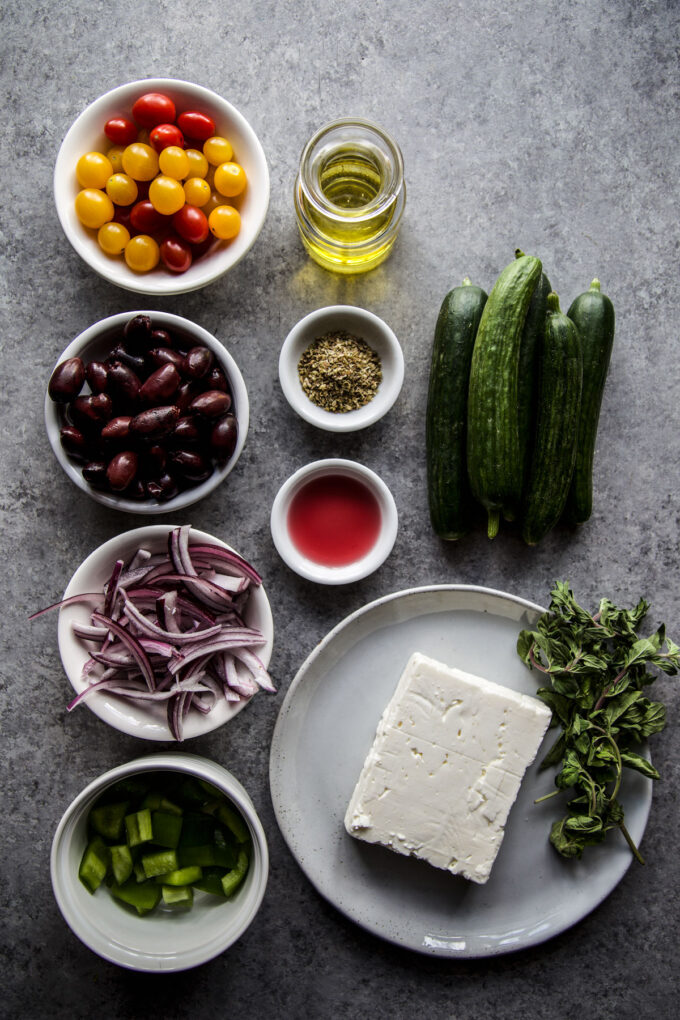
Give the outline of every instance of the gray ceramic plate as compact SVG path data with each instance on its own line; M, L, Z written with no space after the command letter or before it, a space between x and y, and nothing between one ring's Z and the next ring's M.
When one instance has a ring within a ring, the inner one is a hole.
M563 861L548 843L548 832L558 806L557 798L536 806L533 800L554 789L550 772L539 773L536 763L528 770L506 828L506 834L489 882L482 887L377 846L361 843L346 834L342 819L380 718L410 654L416 650L525 693L535 694L538 678L519 661L515 646L519 630L534 623L542 608L514 596L478 587L449 585L414 589L392 594L358 610L332 630L302 665L288 692L278 718L271 747L270 778L274 808L284 838L308 878L328 901L365 929L403 947L443 957L475 957L500 954L542 942L582 919L616 887L633 859L624 840L613 832L606 845L590 849L581 861ZM621 790L628 829L638 845L643 835L651 803L651 782L632 772ZM554 738L554 731L548 731L538 762Z

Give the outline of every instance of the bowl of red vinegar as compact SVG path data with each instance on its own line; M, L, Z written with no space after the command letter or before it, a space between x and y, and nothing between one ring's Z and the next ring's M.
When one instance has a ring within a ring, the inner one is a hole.
M398 528L398 515L394 499L388 487L376 473L358 462L342 459L326 459L311 463L299 469L282 485L273 503L271 514L271 528L274 544L283 561L300 576L318 583L332 585L351 583L369 575L383 564L393 548Z

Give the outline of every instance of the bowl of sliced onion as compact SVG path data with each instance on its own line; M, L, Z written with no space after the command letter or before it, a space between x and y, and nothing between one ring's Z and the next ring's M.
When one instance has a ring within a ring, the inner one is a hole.
M189 526L153 525L129 531L109 540L91 553L73 575L61 601L51 608L59 608L58 640L63 666L76 695L67 708L71 711L83 703L103 721L121 731L147 740L179 741L212 731L234 717L261 690L275 692L267 669L273 648L273 620L270 606L257 570L227 544Z

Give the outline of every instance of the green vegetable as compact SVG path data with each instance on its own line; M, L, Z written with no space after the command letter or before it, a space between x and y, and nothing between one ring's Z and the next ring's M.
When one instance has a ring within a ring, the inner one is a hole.
M552 292L548 297L548 314L543 338L540 345L538 402L535 443L523 506L522 536L528 544L533 545L539 542L558 521L566 500L574 467L582 380L581 344L576 327L560 310L558 296Z
M650 637L640 638L636 631L650 607L643 598L632 610L620 609L603 598L596 613L592 615L578 605L567 583L558 581L551 593L550 610L539 618L535 631L522 630L516 648L523 662L546 675L549 686L538 689L538 695L553 711L553 724L561 726L561 733L542 763L542 767L561 766L555 778L556 792L570 791L565 816L553 823L549 840L562 856L580 858L586 846L602 843L608 831L619 828L639 863L645 863L624 824L624 809L618 798L624 767L633 769L654 780L659 772L635 749L652 734L661 731L665 724L665 706L648 699L642 691L661 673L674 675L680 667L680 648L667 638L663 624Z
M491 539L497 535L501 510L508 521L514 519L521 500L523 459L519 436L518 413L518 391L519 357L523 329L530 301L541 274L542 266L538 258L522 254L501 272L483 309L472 356L468 400L467 465L472 494L488 511L488 534Z
M487 294L465 277L462 286L452 289L444 298L436 324L432 353L426 419L426 450L429 508L433 530L443 540L456 540L468 532L472 521L472 499L466 466L468 389L471 359L476 335Z
M583 394L578 429L577 451L575 467L564 515L566 520L574 524L581 524L588 520L592 511L593 462L602 398L614 340L615 318L613 305L609 298L601 293L599 279L593 279L589 290L576 298L568 310L568 317L575 323L582 341L583 359Z
M154 910L162 898L165 907L189 909L193 902L193 890L205 891L225 898L236 890L247 873L249 865L250 831L241 814L215 787L174 773L149 773L150 782L121 781L106 791L93 806L88 816L89 840L79 866L79 878L92 894L104 882L115 898L134 908L140 916Z
M544 272L542 272L530 301L522 333L520 345L517 402L518 428L523 467L522 471L523 487L528 480L534 445L535 425L536 420L539 370L539 351L544 337L548 308L547 298L551 290L550 282ZM519 249L516 257L522 256Z

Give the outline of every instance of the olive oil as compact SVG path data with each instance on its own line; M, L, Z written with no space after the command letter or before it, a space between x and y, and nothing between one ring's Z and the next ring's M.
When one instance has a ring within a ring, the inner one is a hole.
M303 152L295 193L297 216L303 243L312 257L323 266L344 273L363 272L376 266L386 258L395 242L405 201L402 158L397 146L379 129L363 121L340 121L321 130L308 144Z

